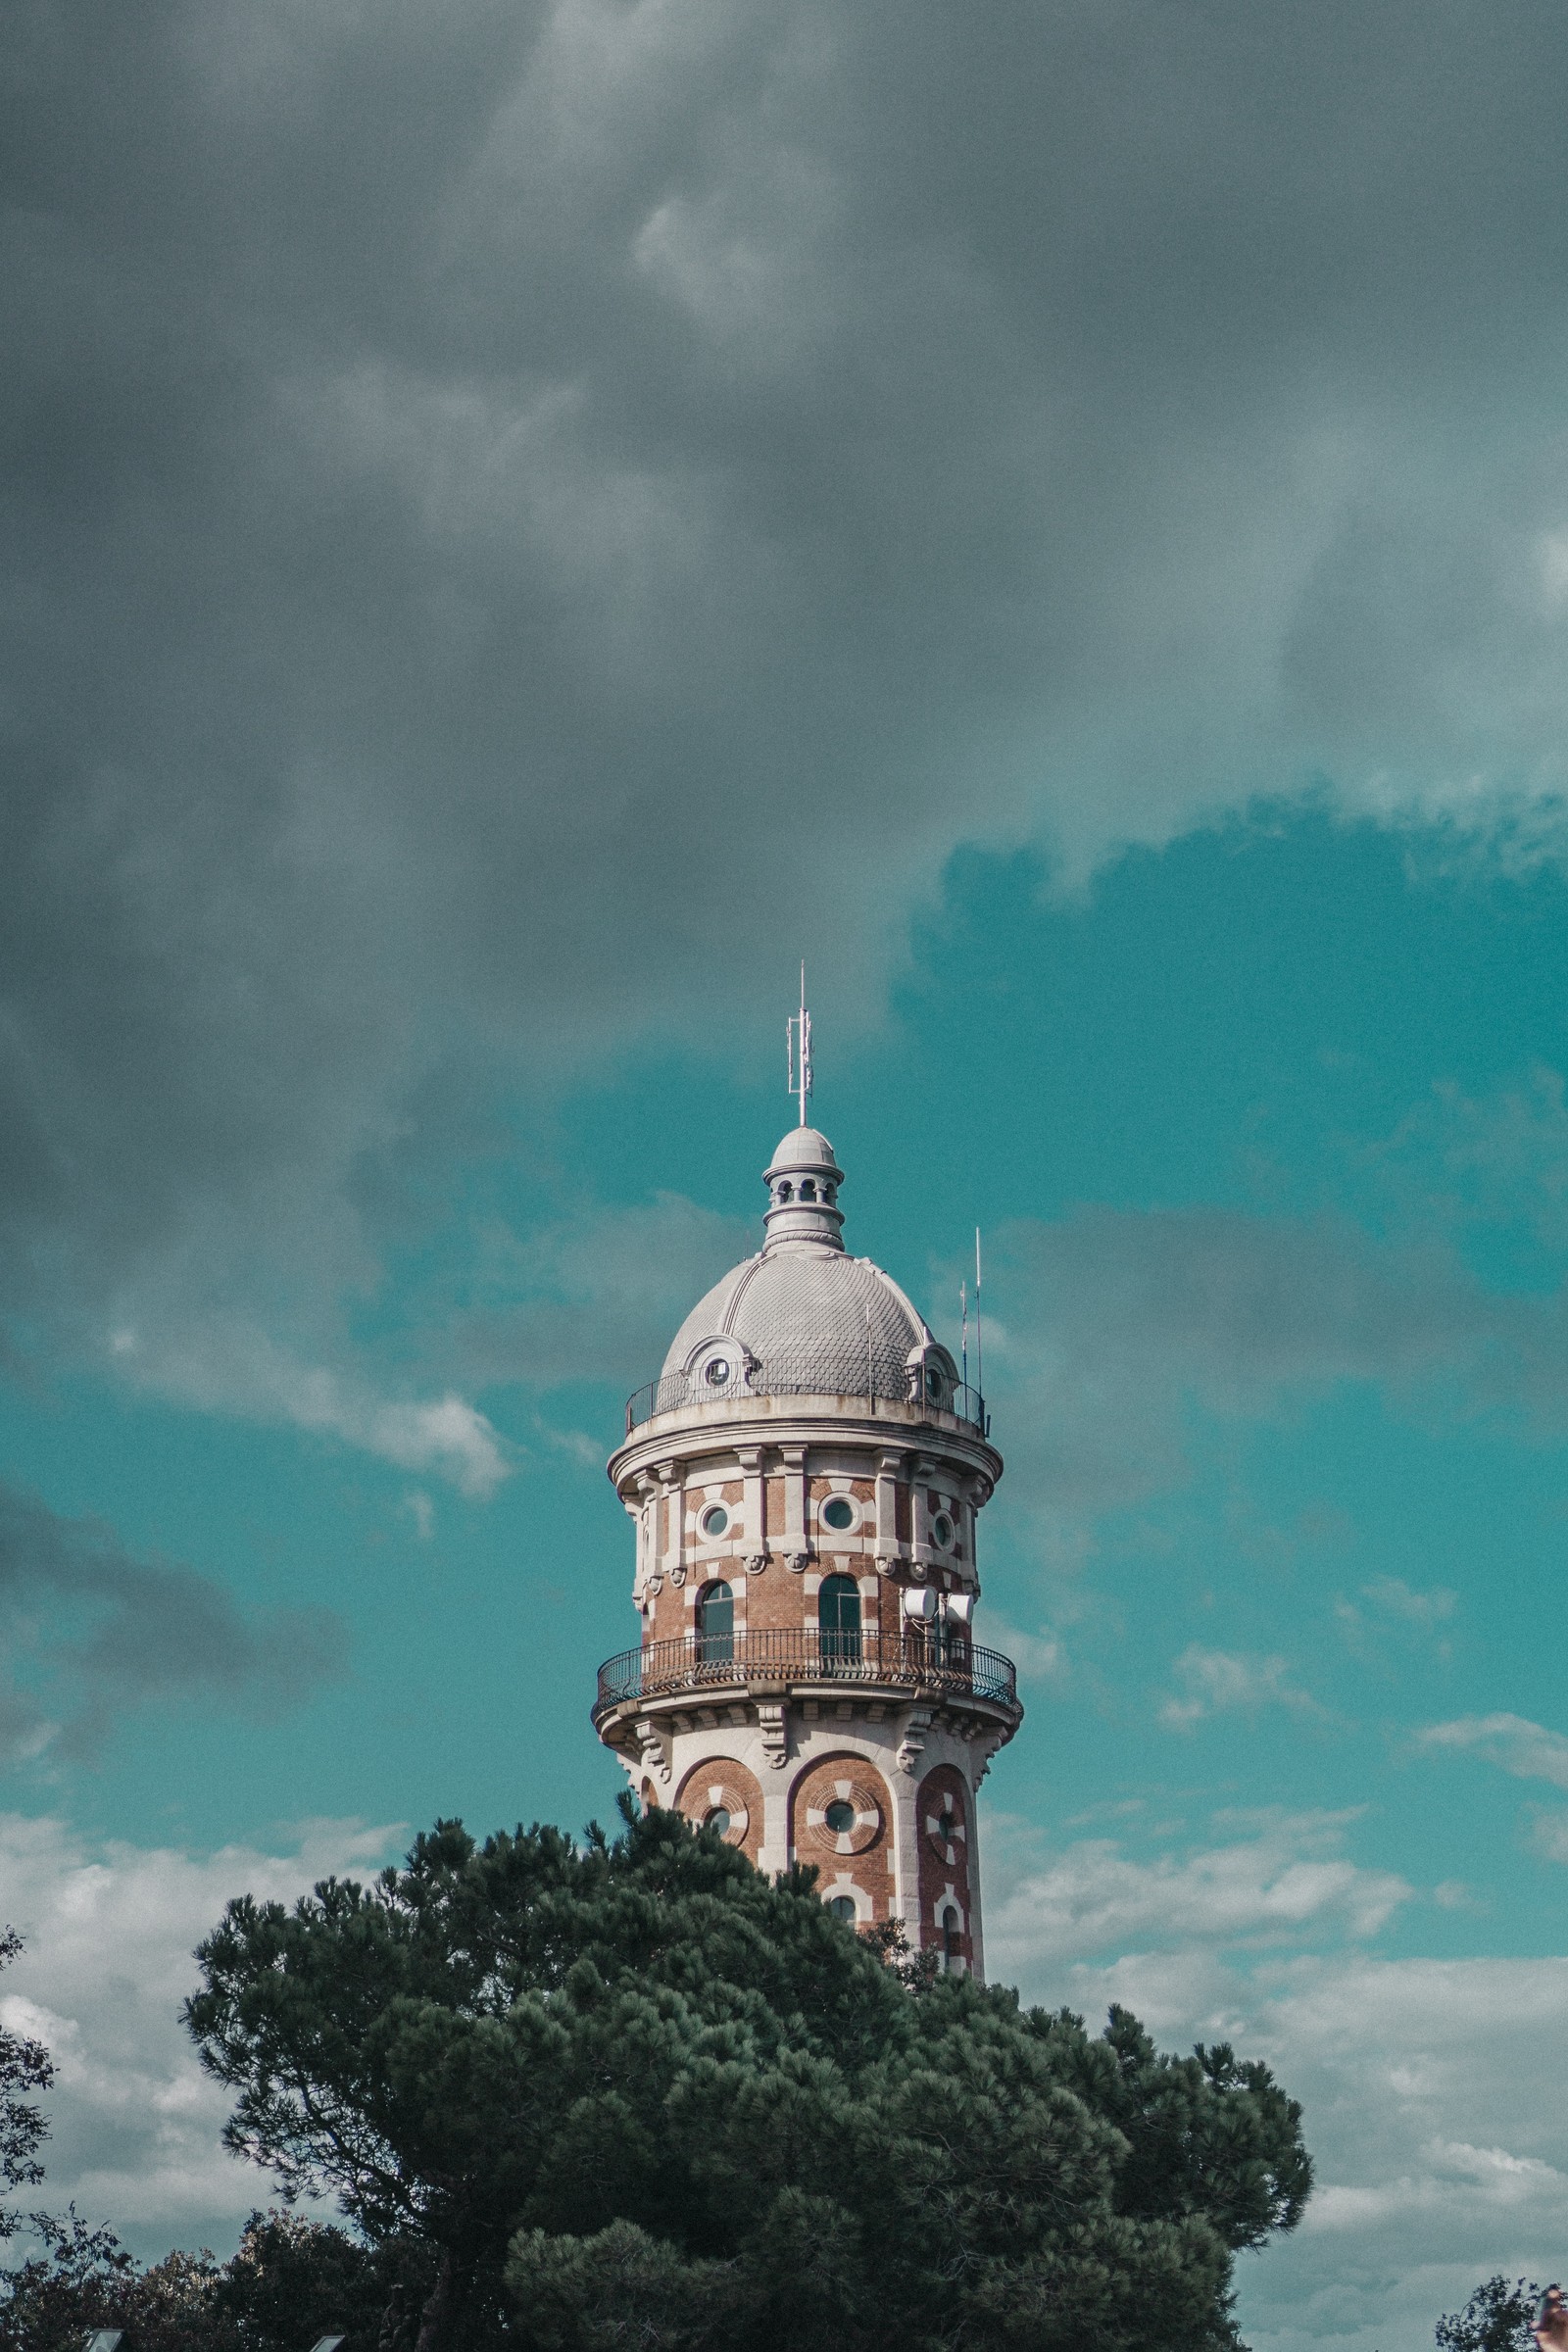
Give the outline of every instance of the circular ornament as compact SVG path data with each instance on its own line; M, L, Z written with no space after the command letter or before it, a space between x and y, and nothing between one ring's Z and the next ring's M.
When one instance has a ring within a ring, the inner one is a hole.
M731 1847L743 1844L749 1826L749 1812L741 1792L719 1778L706 1782L695 1778L682 1794L681 1811L698 1825L711 1829Z
M846 1777L817 1789L818 1800L808 1805L807 1825L817 1846L835 1854L856 1854L863 1852L876 1842L882 1831L882 1812L878 1796L868 1784Z

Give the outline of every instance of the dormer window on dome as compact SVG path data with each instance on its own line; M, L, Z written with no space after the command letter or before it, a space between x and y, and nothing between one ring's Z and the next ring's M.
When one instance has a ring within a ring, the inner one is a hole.
M941 1409L953 1409L959 1383L957 1368L950 1352L927 1333L923 1345L910 1349L906 1359L907 1395L910 1402L924 1402Z
M688 1350L682 1369L692 1399L724 1399L733 1395L748 1393L758 1365L754 1354L735 1337L719 1333L707 1335Z

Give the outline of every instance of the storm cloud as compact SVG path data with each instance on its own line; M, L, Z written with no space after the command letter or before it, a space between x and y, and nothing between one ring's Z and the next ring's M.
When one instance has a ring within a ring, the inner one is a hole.
M1432 822L1519 858L1560 846L1568 512L1560 376L1568 171L1559 125L1568 24L1547 5L1264 8L1230 0L1120 0L1116 6L701 0L154 1L135 9L24 0L8 13L1 114L4 473L0 606L6 856L0 861L0 1218L10 1304L91 1349L122 1324L166 1387L199 1389L217 1306L289 1337L304 1387L342 1357L334 1302L374 1281L373 1173L411 1151L440 1156L464 1079L568 1067L642 1031L755 1020L803 944L868 1019L910 903L960 838L1040 838L1070 877L1131 840L1160 841L1262 794L1319 793L1345 812Z
M322 1607L245 1613L216 1581L176 1562L134 1559L101 1522L61 1518L35 1498L0 1484L0 1755L7 1761L37 1754L91 1755L116 1717L144 1704L218 1702L266 1719L297 1703L346 1667L346 1631L334 1613Z

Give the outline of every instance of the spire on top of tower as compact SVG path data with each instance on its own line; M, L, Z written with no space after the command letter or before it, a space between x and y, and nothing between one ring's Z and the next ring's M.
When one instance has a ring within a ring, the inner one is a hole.
M768 1252L785 1243L806 1243L841 1251L843 1215L836 1203L843 1173L836 1163L831 1143L807 1121L812 1085L811 1018L806 1004L805 966L802 961L800 1010L787 1021L788 1084L798 1102L799 1124L781 1143L765 1175L771 1201L764 1218Z
M799 1105L799 1127L808 1127L808 1106L812 1089L811 1019L806 1004L804 958L801 964L801 992L799 1013L787 1019L787 1050L788 1091L797 1095Z

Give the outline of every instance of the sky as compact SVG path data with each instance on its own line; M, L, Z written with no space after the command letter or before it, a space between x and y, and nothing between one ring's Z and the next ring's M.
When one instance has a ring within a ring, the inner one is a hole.
M895 1273L950 1341L975 1226L986 1234L986 1390L1007 1471L984 1525L982 1632L1018 1660L1029 1713L985 1786L989 1966L1032 2000L1133 2004L1169 2047L1231 2036L1301 2097L1321 2186L1298 2235L1241 2265L1241 2322L1257 2352L1426 2352L1435 2319L1492 2271L1556 2277L1568 2258L1568 1709L1561 1696L1568 1492L1568 18L1544 1L974 0L15 0L0 47L0 1909L29 1939L0 2008L57 2053L49 2188L138 2246L228 2245L268 2183L218 2152L223 2111L176 2025L195 1943L230 1896L375 1867L428 1822L610 1819L618 1780L586 1720L596 1663L632 1641L630 1531L602 1473L622 1410L697 1295L757 1243L800 956L816 1015L817 1116L846 1166L847 1240Z

